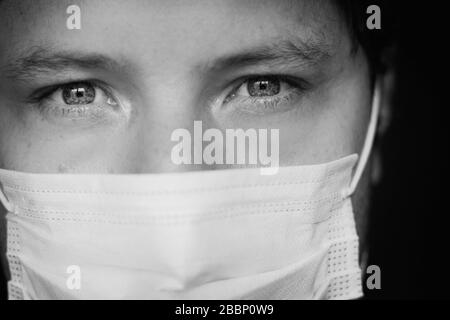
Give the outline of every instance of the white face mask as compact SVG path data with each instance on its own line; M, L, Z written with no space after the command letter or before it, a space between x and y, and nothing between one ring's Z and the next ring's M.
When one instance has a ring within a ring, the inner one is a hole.
M310 299L350 299L362 296L361 275L358 260L358 241L350 196L354 191L370 153L378 115L378 92L376 88L366 141L357 166L353 173L358 156L354 155L326 164L280 168L278 174L271 176L260 175L260 169L237 169L180 173L132 175L87 175L31 174L0 170L1 191L0 199L7 210L7 255L11 276L9 283L9 299Z

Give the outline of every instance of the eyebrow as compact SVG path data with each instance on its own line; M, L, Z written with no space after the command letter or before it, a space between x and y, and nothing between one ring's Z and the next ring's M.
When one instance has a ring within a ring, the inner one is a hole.
M281 40L271 44L256 46L239 53L221 57L201 66L201 69L207 69L210 71L220 71L224 69L235 69L255 65L287 66L292 67L305 67L318 65L329 59L333 55L329 46L323 42L317 41L306 41L299 39L293 40ZM43 73L59 72L70 69L84 69L88 70L92 69L122 72L126 64L105 55L97 53L91 54L69 51L71 52L51 52L51 49L40 47L32 47L24 54L20 56L1 70L6 77L12 80L26 81L35 77Z
M282 40L271 44L254 47L243 52L219 58L208 64L208 68L213 70L229 68L240 68L248 66L257 65L286 66L309 67L323 63L334 55L330 46L324 42L316 41L306 41L299 39L293 40Z
M39 47L35 47L29 50L29 54L23 55L13 61L3 68L2 72L10 79L27 81L26 80L43 73L60 72L69 69L97 69L113 71L118 71L123 70L124 64L105 55L99 54L88 54L76 52L59 52L51 53L49 49Z

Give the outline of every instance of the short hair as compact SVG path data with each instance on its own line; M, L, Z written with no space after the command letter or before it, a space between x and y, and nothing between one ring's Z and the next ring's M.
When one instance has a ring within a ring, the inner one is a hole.
M350 36L356 50L362 48L367 56L372 72L377 73L383 73L390 64L394 61L395 45L396 16L398 3L394 1L380 0L334 0L339 11L343 16L350 33ZM378 5L381 11L381 29L377 29L371 30L367 28L367 20L369 16L366 9L372 5Z

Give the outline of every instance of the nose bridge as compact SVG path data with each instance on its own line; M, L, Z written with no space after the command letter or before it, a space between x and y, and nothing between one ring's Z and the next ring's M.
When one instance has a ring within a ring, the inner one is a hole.
M194 121L202 121L206 119L204 112L205 108L202 104L198 86L195 82L195 77L189 73L185 75L178 73L177 78L155 80L157 83L147 87L143 105L137 117L136 125L138 126L136 137L136 161L139 165L139 173L173 172L199 170L203 168L203 165L185 164L176 164L172 158L172 150L181 140L172 141L172 136L175 131L180 129L184 129L190 134L191 144L190 150L192 155L194 151Z

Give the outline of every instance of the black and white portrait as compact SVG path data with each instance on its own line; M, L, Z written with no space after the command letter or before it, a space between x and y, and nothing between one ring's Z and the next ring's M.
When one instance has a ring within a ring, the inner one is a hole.
M438 47L444 41L437 25L437 7L421 7L385 1L323 0L0 0L0 222L2 274L2 299L162 300L264 300L449 298L445 288L445 271L442 253L446 247L447 209L438 209L446 196L443 186L448 179L448 128L444 111L447 106L438 99L443 73ZM180 304L179 313L211 313L213 309L192 309ZM256 313L256 305L247 306L239 312Z

